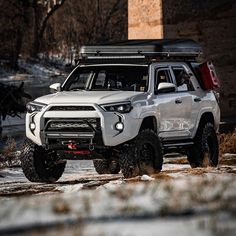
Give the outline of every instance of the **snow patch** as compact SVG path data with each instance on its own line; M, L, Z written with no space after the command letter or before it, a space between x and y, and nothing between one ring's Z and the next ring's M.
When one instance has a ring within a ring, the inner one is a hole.
M121 186L119 185L125 184L125 181L121 179L121 180L110 181L109 183L99 186L97 189L101 189L104 188L108 190L114 191L117 187L117 186Z
M226 153L222 155L224 156L222 157L236 157L236 154L232 153Z
M152 181L156 179L154 178L153 178L147 175L142 175L141 178L142 181Z
M84 184L77 184L73 185L69 185L59 186L54 189L61 192L64 192L68 194L80 191L82 189L83 185Z

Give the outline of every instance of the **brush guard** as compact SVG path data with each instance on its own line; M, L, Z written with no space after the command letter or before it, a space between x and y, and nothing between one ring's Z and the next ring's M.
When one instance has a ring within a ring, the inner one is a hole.
M44 142L44 146L46 149L61 150L73 150L77 149L79 150L83 149L91 151L94 151L95 148L104 146L103 143L101 128L100 123L100 118L86 118L88 119L82 118L84 119L50 119L45 121L45 126L42 132L41 131L42 136L41 137Z

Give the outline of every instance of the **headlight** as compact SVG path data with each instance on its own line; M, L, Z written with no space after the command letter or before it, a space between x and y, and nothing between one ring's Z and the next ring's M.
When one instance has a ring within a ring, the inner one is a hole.
M132 110L133 107L132 107L130 102L120 102L122 103L108 104L101 105L101 106L105 111L110 112L128 113Z
M27 104L26 107L28 113L39 112L46 106L46 104L34 102L31 102Z

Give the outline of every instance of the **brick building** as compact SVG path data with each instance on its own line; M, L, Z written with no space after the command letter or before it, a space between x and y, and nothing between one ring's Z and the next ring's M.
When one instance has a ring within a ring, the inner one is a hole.
M203 48L205 58L214 62L219 77L221 81L221 87L220 91L221 97L221 109L223 117L236 117L236 0L197 0L199 1L191 0L128 0L128 35L129 39L153 38L192 38L199 42Z

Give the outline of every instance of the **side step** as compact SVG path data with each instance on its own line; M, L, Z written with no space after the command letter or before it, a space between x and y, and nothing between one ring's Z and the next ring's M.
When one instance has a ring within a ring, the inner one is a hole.
M163 141L163 149L165 150L180 149L184 149L188 147L190 147L195 143L191 140L177 140L179 141L174 140L172 141Z

